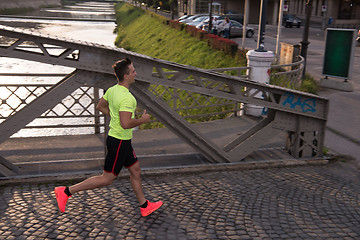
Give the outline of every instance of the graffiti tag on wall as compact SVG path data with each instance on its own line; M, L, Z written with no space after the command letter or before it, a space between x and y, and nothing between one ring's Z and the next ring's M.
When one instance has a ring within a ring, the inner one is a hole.
M286 98L283 102L282 105L287 106L285 105L290 105L290 108L294 109L295 108L298 106L300 106L303 112L316 112L316 108L315 110L316 104L316 99L312 98L309 98L303 99L302 96L298 96L298 97L296 100L294 94L288 92L283 95L287 97Z

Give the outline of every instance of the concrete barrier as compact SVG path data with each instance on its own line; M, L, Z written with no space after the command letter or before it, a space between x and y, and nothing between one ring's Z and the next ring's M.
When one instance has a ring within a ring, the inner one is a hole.
M0 9L7 9L26 8L32 8L36 9L41 7L42 6L61 6L61 0L25 0L27 1L21 0L10 0L12 1L6 0L0 0Z

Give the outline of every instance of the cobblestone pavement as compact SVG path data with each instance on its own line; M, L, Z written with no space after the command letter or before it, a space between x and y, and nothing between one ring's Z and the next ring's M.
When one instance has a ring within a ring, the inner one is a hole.
M145 218L141 217L131 186L127 178L120 178L111 186L76 194L69 200L65 215L59 212L53 192L54 187L65 183L30 183L18 185L9 185L0 187L1 198L0 213L0 239L63 239L67 238L86 239L258 239L360 239L360 195L359 174L355 178L345 174L339 174L335 164L325 166L270 169L201 173L194 175L183 175L177 174L154 176L144 176L143 181L146 195L151 201L164 200L164 205L160 210Z

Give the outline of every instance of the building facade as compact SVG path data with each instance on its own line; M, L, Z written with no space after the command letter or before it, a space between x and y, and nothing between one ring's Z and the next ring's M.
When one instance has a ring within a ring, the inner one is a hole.
M311 23L335 27L360 28L360 0L312 0L312 6ZM261 0L213 0L213 13L221 14L230 13L237 13L244 14L249 24L258 24L261 2ZM186 14L191 14L208 13L210 8L210 0L178 0L178 6L179 16ZM284 0L284 13L295 14L301 19L305 19L306 2L310 0ZM267 24L277 24L279 15L280 0L268 0ZM244 12L246 2L247 5L248 13Z

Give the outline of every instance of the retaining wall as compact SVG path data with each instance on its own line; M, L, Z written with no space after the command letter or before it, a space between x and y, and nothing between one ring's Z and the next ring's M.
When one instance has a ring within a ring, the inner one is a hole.
M39 6L61 6L61 0L0 0L0 9L7 9L26 8L32 8L36 9L41 7Z

